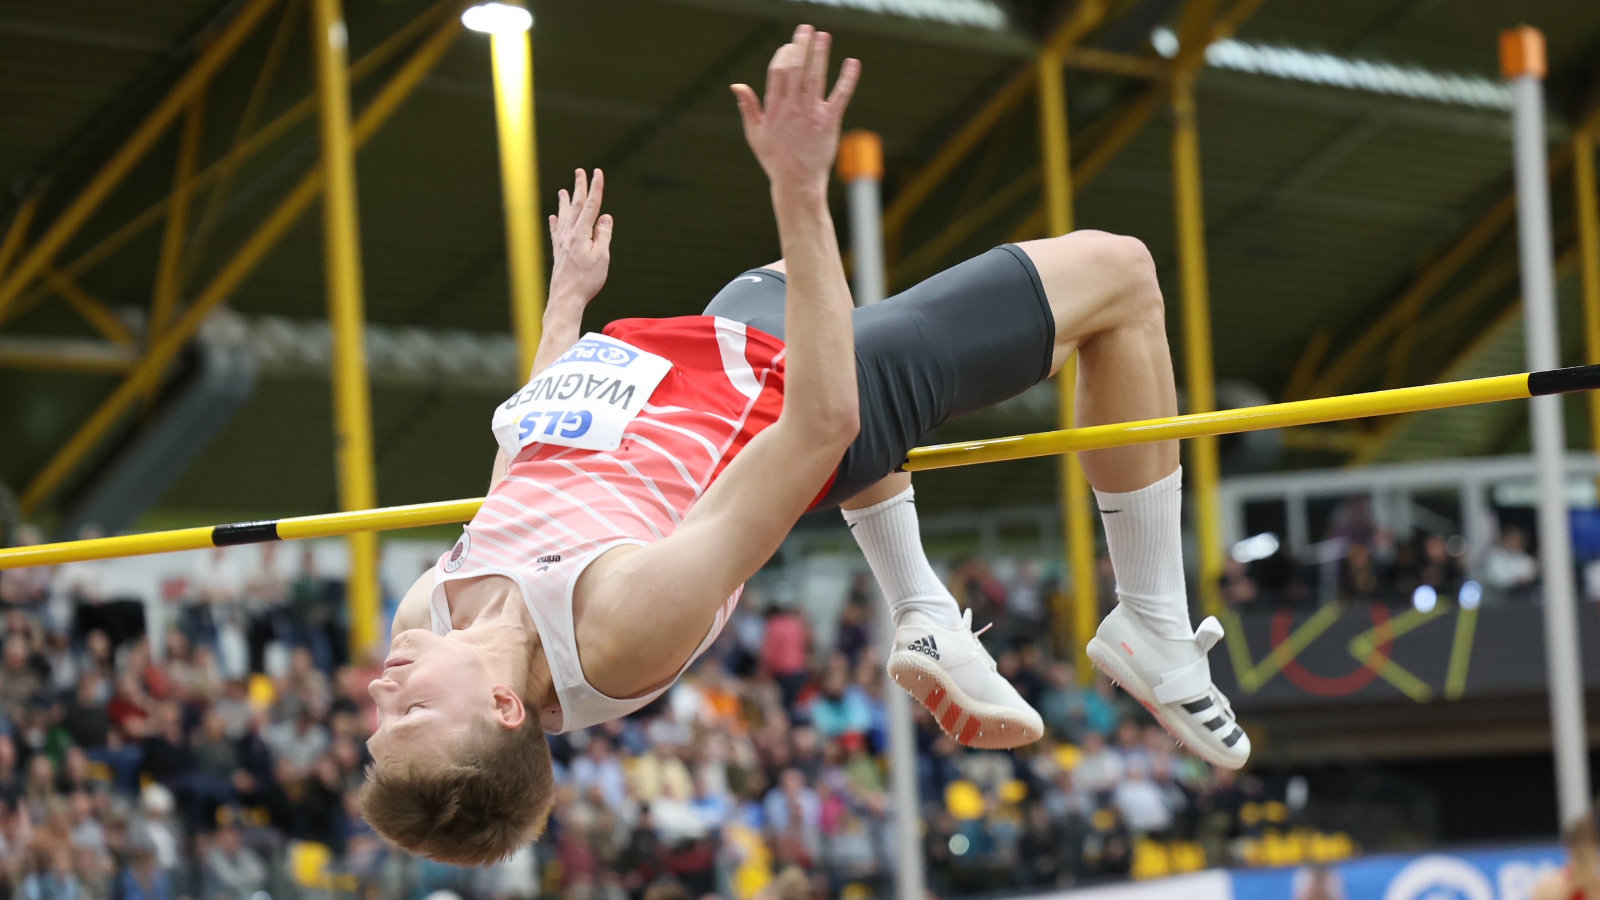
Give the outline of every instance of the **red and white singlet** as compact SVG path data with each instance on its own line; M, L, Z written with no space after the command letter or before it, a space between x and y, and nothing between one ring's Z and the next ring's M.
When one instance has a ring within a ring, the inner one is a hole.
M433 630L441 634L451 630L444 586L450 581L498 574L516 581L539 631L561 708L541 710L541 724L548 733L571 731L630 714L658 697L667 686L640 697L617 700L590 686L579 663L573 617L573 590L581 571L600 554L618 545L650 543L671 534L700 495L751 438L776 420L782 408L784 344L776 338L722 317L697 316L666 319L624 319L606 326L603 339L586 338L504 405L514 431L521 399L533 411L520 418L523 446L453 549L439 559L431 601ZM616 449L589 449L546 443L540 435L578 435L614 411L602 408L622 393L606 380L605 366L627 366L634 350L669 361L670 368L622 427ZM699 657L722 631L740 596L737 590L723 605L690 662ZM503 412L496 417L497 438L504 426Z

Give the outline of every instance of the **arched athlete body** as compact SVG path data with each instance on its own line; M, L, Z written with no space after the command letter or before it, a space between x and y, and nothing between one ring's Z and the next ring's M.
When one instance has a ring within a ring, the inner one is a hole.
M492 428L501 447L488 500L452 550L408 591L396 615L390 655L371 688L380 716L363 806L372 825L413 852L475 864L503 857L541 832L552 801L550 761L543 733L572 730L628 714L661 694L721 631L745 581L765 563L807 508L839 504L892 607L897 632L888 670L963 745L1017 747L1042 735L1041 719L1003 678L922 553L908 475L893 471L922 436L947 418L1000 402L1053 374L1077 352L1080 424L1170 416L1177 408L1161 297L1150 255L1138 240L1088 231L996 248L868 309L853 308L826 199L842 116L859 75L859 62L846 60L832 93L824 97L829 36L802 26L771 61L763 104L748 86L733 86L748 141L769 179L784 259L736 277L699 317L615 321L601 334L580 335L581 313L605 282L613 222L600 213L604 176L580 173L550 222L555 254L542 341L530 383L496 411ZM1089 654L1200 755L1223 766L1241 766L1250 746L1211 680L1205 656L1221 633L1214 619L1191 628L1182 577L1177 446L1167 442L1084 453L1081 460L1101 504L1120 602L1102 625Z

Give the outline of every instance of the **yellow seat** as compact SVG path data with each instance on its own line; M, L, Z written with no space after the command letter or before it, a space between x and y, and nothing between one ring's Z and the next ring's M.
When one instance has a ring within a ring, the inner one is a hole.
M1061 744L1055 749L1054 758L1058 767L1065 771L1074 771L1082 760L1082 752L1077 746L1070 744Z
M983 816L985 804L982 794L978 787L970 781L958 780L950 783L946 789L945 800L947 809L952 816L959 820L967 821L979 819Z
M1196 872L1202 870L1206 867L1206 856L1204 850L1198 843L1186 841L1173 842L1169 848L1174 871L1178 873Z
M1131 874L1135 880L1144 880L1164 877L1173 873L1171 856L1165 844L1143 838L1135 840Z
M289 844L289 865L291 876L297 885L310 890L333 891L357 891L359 883L354 875L332 873L327 870L332 860L332 850L325 844L308 841L296 841Z
M1297 865L1303 859L1299 842L1276 831L1269 831L1262 836L1261 841L1263 864L1271 866Z
M1253 827L1262 821L1263 811L1261 805L1255 802L1247 802L1241 806L1239 815L1241 823L1247 827Z
M257 710L270 708L276 701L276 688L271 678L263 674L257 673L250 676L248 687L248 695L251 706Z

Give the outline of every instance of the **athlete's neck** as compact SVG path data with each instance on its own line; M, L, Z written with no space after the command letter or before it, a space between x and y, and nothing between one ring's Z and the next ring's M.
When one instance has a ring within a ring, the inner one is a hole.
M539 710L558 705L540 633L514 582L506 578L494 577L479 580L471 586L474 603L451 603L452 627L468 634L480 648L493 671L501 673L522 698L531 715L537 715Z

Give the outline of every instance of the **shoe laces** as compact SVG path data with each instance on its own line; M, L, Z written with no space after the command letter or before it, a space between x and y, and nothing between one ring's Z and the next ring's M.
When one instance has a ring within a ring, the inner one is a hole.
M977 639L993 627L993 622L987 623L981 628L974 630L972 620L972 611L969 607L963 614L963 622L966 629L971 632L974 639L978 644L991 671L997 671L997 663L989 652Z

